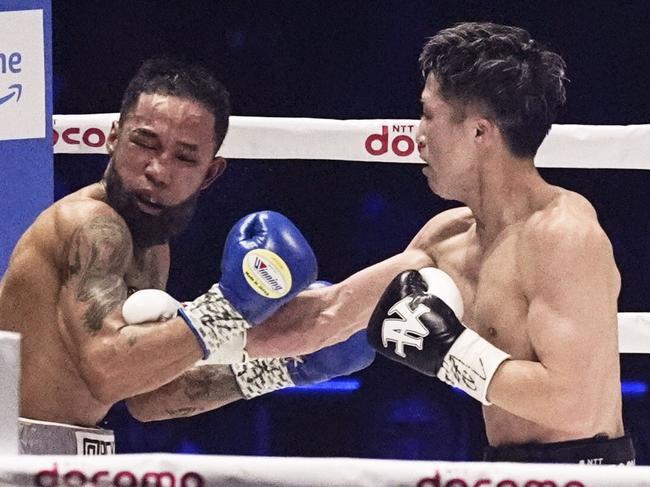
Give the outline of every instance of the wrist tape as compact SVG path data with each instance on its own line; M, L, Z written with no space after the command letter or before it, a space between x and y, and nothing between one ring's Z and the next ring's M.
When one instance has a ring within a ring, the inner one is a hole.
M203 359L207 359L214 354L218 356L220 348L227 342L243 333L251 326L223 295L219 285L215 284L208 291L191 302L187 303L185 308L179 309L179 315L182 316L196 337L203 351Z
M472 330L467 329L460 334L444 357L442 365L437 374L438 378L449 385L459 388L486 406L492 405L487 399L487 392L489 384L501 363L510 358L510 355L495 347Z
M230 365L236 380L244 398L249 399L280 389L296 385L291 378L286 364L293 359L277 358L271 359L256 359L243 363Z

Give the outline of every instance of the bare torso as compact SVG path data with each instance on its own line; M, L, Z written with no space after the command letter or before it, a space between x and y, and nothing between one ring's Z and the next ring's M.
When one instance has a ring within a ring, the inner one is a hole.
M462 322L494 345L510 354L513 359L539 362L537 351L529 336L529 299L530 289L523 281L530 256L525 245L521 242L523 234L534 219L560 205L580 206L587 204L582 197L558 188L558 194L549 204L532 213L530 217L506 227L487 248L482 248L477 237L477 224L470 210L466 208L451 210L442 219L447 235L440 240L441 217L437 217L431 231L425 227L411 245L426 250L438 267L450 274L459 287L464 300L465 312ZM604 324L612 333L585 334L585 339L607 359L591 364L593 377L599 377L601 388L585 388L584 402L575 407L590 407L595 411L585 411L585 418L592 413L600 419L587 427L572 420L567 421L561 411L557 411L557 427L549 427L524 419L494 405L483 408L488 440L493 445L533 442L556 442L604 433L611 437L623 435L621 408L618 352L616 340L616 321L603 315ZM581 367L580 362L574 361L575 368ZM612 302L616 303L616 296L611 296ZM581 388L582 384L576 383L575 388Z
M76 355L71 352L75 347L62 319L59 298L68 264L69 243L78 224L86 218L90 206L96 206L103 198L103 189L97 184L83 189L64 198L45 211L22 237L15 249L0 292L0 329L15 331L22 335L20 415L34 419L80 425L94 425L104 417L111 405L95 398L80 373ZM131 289L154 288L164 289L167 278L169 263L169 252L167 246L157 246L141 252L135 251L125 276L126 285Z

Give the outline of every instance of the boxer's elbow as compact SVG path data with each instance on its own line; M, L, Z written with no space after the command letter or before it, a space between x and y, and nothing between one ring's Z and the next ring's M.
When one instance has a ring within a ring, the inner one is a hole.
M123 399L129 395L125 388L125 381L131 376L127 373L122 373L121 368L123 361L120 361L117 351L114 344L108 342L90 348L81 355L80 366L80 373L91 395L98 401L104 404L112 404Z
M140 422L149 422L157 420L164 419L155 413L150 406L150 402L140 396L136 396L126 400L125 403L128 411L133 418Z

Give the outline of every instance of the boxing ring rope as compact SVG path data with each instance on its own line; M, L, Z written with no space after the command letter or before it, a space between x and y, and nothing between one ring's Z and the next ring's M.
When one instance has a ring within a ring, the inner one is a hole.
M0 486L78 486L87 485L191 487L205 486L374 487L587 487L650 486L650 467L636 467L459 462L381 460L346 458L252 457L159 454L121 455L100 457L48 456L17 456L11 447L2 450L0 457ZM317 159L397 163L420 163L413 139L417 120L335 120L232 117L230 130L220 154L228 158L283 159ZM650 169L650 125L615 127L557 125L541 147L537 160L539 167L621 169ZM59 154L106 154L105 143L111 122L119 117L116 113L87 115L59 115L54 117L54 153ZM624 353L650 353L650 313L619 313L619 333L620 351ZM0 434L15 438L18 378L14 376L9 384L3 383L0 399L5 395L7 407L0 422ZM19 342L12 336L10 340L0 341L0 356L16 361ZM7 388L13 395L6 397Z
M414 139L418 120L337 120L325 119L250 117L231 116L228 134L219 153L226 158L247 159L287 159L330 160L397 163L422 163L418 156ZM538 152L536 163L537 167L578 169L650 169L650 125L608 126L566 125L554 125ZM117 113L79 115L54 115L54 154L106 154L105 142L112 122L120 118ZM619 349L621 353L650 353L650 313L619 313Z
M650 467L589 466L581 465L544 465L501 463L416 461L339 458L300 458L152 454L128 455L99 457L31 456L0 457L0 486L112 486L201 487L205 486L252 487L506 487L597 487L650 486Z

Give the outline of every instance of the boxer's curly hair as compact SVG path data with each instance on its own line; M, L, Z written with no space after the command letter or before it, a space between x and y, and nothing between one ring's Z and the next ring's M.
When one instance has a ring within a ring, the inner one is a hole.
M489 23L471 23L459 24L439 32L427 41L419 58L420 65L425 78L432 73L439 86L439 95L454 107L457 120L462 121L465 117L465 108L470 104L477 107L499 127L512 153L520 157L531 157L535 155L566 99L564 83L566 66L560 55L550 51L533 39L525 29Z
M214 133L217 151L221 145L228 130L231 108L229 94L223 85L217 80L203 67L168 57L160 57L144 61L128 85L123 97L120 112L120 121L123 121L126 116L135 105L140 95L144 93L169 95L194 100L205 106L215 117Z

